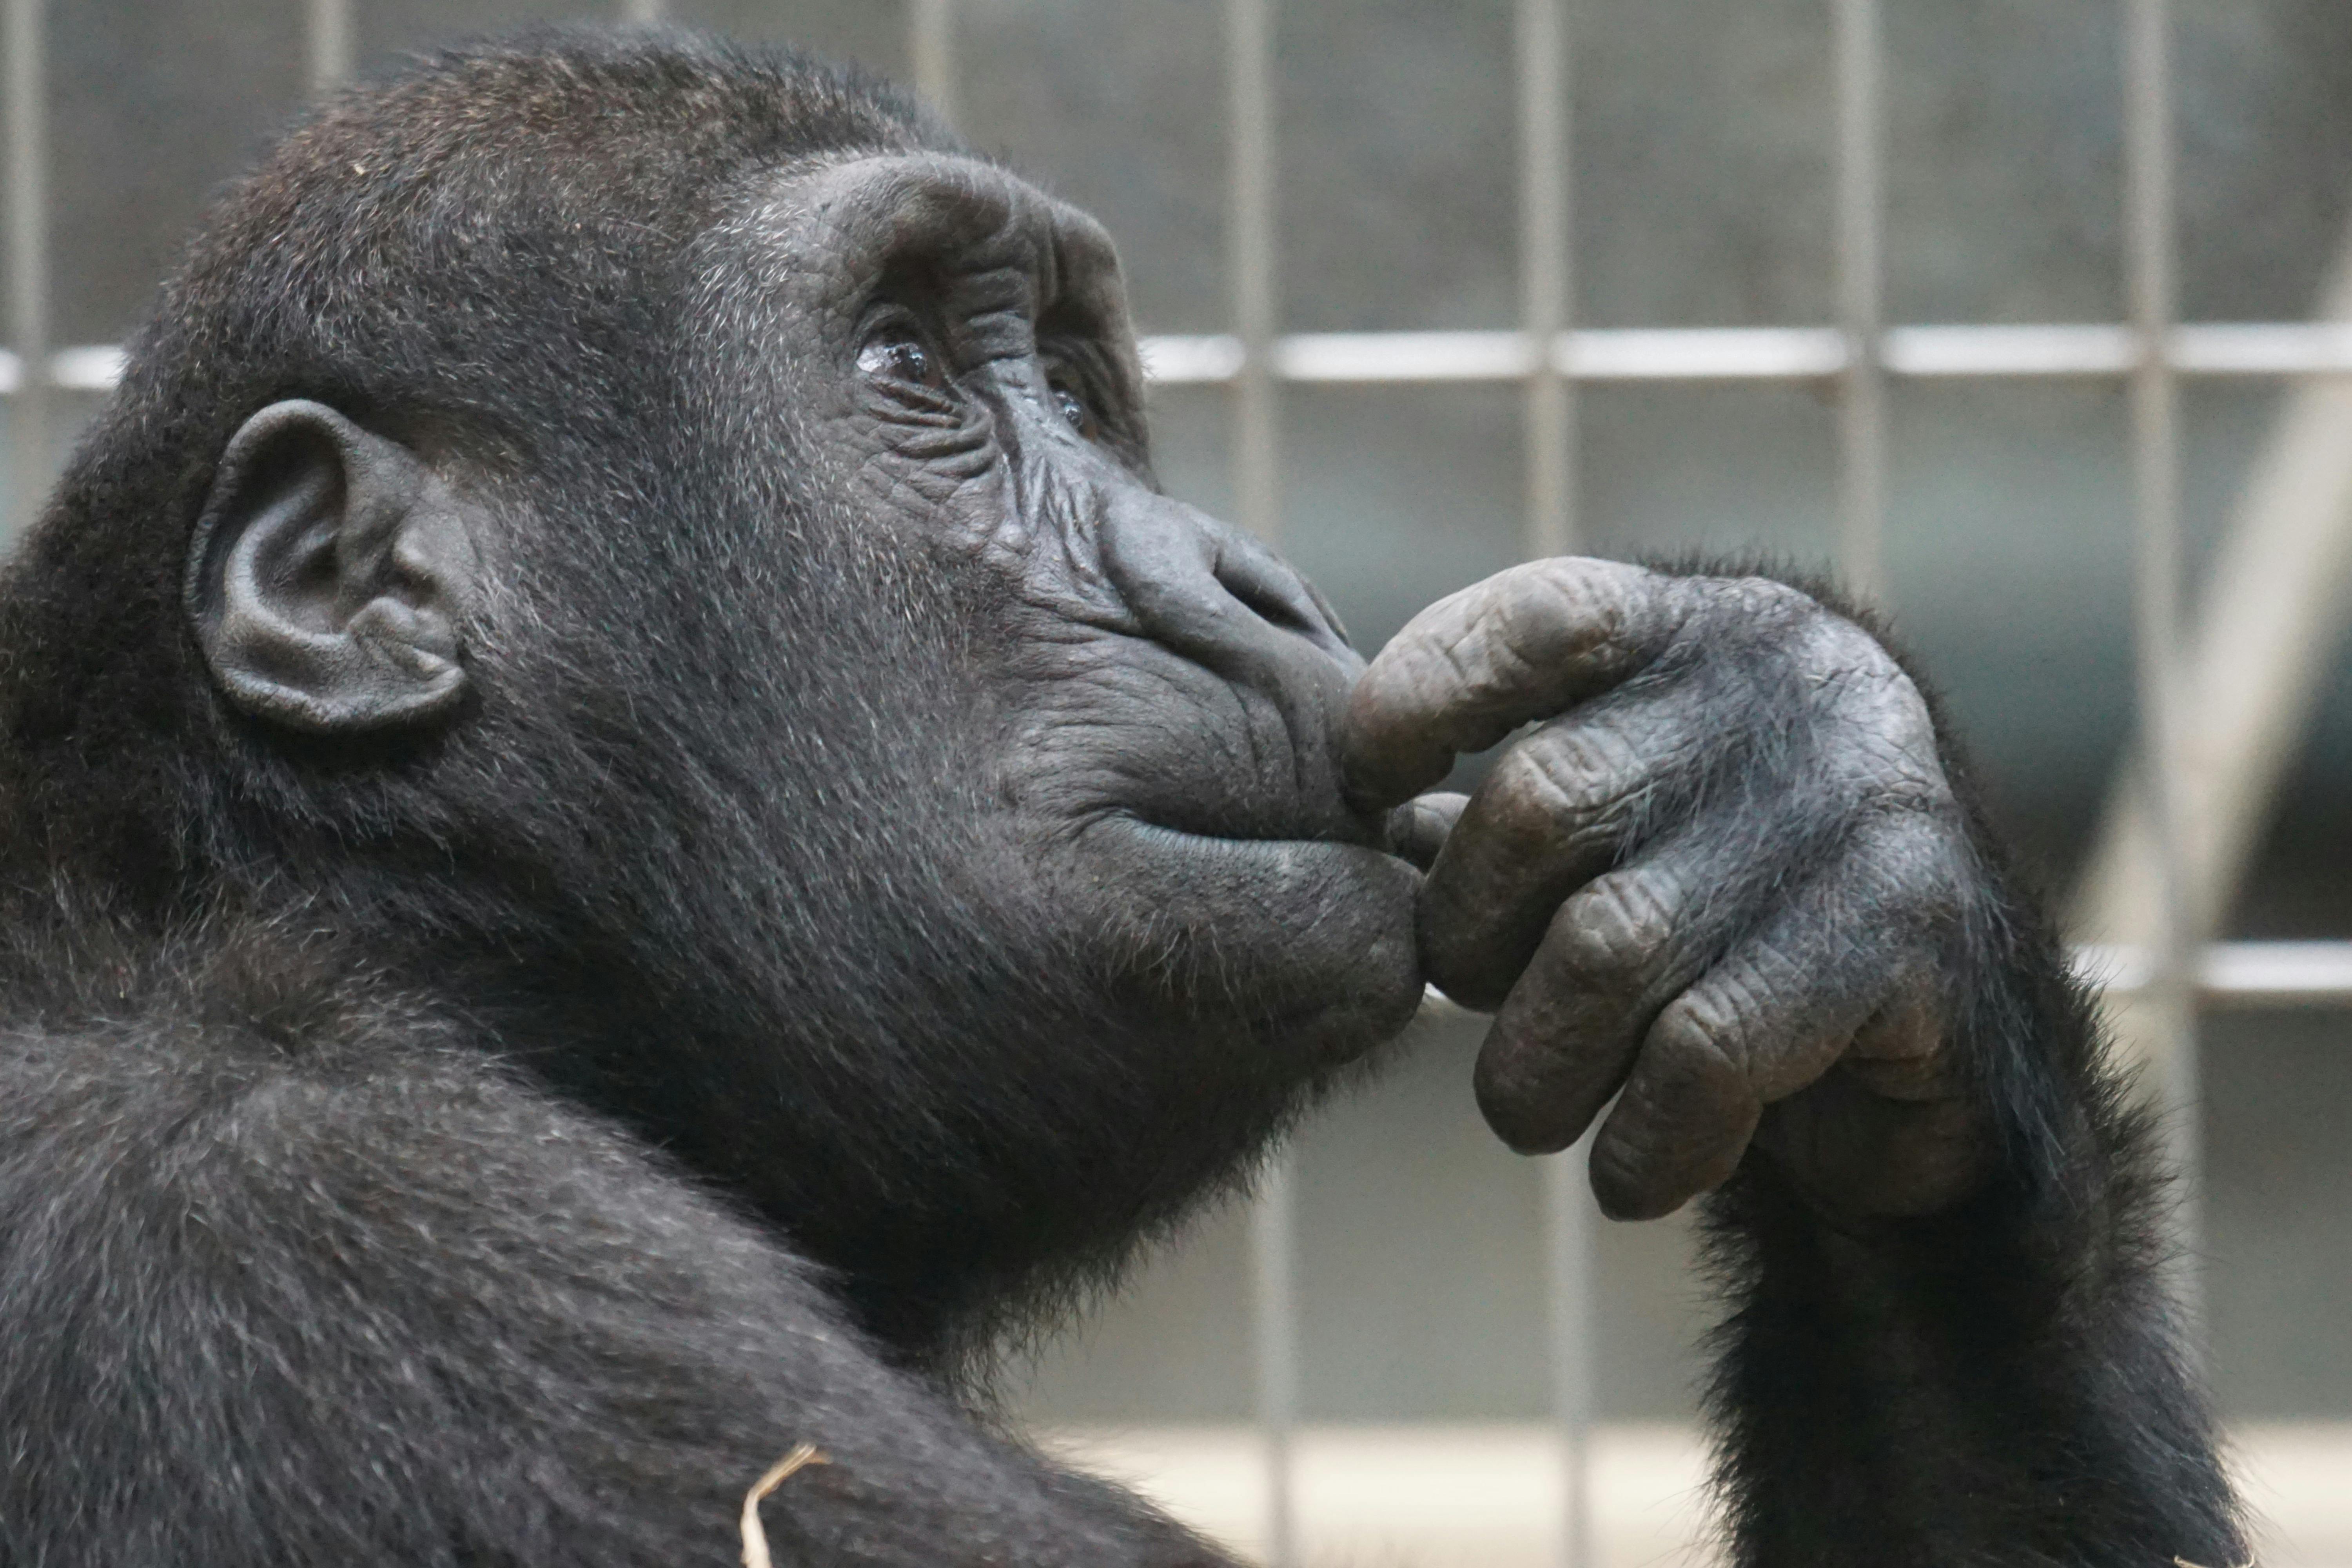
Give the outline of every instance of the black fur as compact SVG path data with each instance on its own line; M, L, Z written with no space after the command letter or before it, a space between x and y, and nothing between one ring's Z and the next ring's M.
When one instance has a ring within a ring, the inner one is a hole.
M1317 1091L1399 1028L1420 994L1412 872L1339 785L1339 715L1360 668L1314 594L1260 550L1152 492L1116 277L1087 223L977 162L887 89L809 63L681 37L553 33L451 54L331 103L224 201L135 344L125 377L0 592L0 1565L726 1563L743 1489L797 1444L823 1452L767 1506L780 1563L1205 1564L1220 1555L1118 1490L1048 1465L980 1413L970 1373L985 1349L1228 1182ZM1715 1205L1725 1268L1740 1294L1717 1395L1735 1521L1753 1563L2137 1563L2235 1556L2230 1506L2155 1283L2145 1142L2116 1104L2080 996L1987 856L1947 981L1998 1144L1992 1176L1962 1208L1918 1221L1830 1219L1752 1157ZM197 517L222 512L223 452L259 410L322 404L437 476L479 552L459 703L425 723L305 731L237 702L190 610ZM1815 700L1748 627L1717 622L1724 728L1769 711L1717 784L1782 795ZM971 388L959 413L884 353L920 333ZM901 338L858 336L877 306L906 307ZM1771 844L1726 881L1768 887Z
M1717 1364L1708 1392L1726 1522L1741 1564L1998 1563L2021 1567L2252 1563L2239 1509L2218 1459L2216 1433L2169 1296L2165 1189L2150 1120L2107 1057L2101 1025L2056 933L2028 898L1974 801L1965 762L1947 742L1943 764L1958 788L1980 868L1947 989L1998 1147L1990 1182L1954 1212L1918 1219L1823 1221L1765 1162L1752 1159L1705 1209L1709 1265L1733 1309L1714 1335ZM1823 582L1800 584L1894 647L1892 633Z

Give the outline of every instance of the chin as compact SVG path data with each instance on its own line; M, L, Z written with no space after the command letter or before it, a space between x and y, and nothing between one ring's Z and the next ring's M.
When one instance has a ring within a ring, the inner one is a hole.
M1087 945L1107 948L1112 971L1141 977L1156 1004L1198 1025L1233 1029L1269 1047L1328 1065L1350 1059L1398 1034L1413 1016L1423 993L1413 928L1420 874L1410 864L1367 846L1317 838L1231 838L1155 826L1129 817L1111 817L1077 837L1058 883L1079 890L1070 911L1092 918Z

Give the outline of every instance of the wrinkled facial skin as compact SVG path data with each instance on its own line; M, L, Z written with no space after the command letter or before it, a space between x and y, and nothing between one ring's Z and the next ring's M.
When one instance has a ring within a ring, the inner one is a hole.
M961 158L892 155L844 162L786 178L755 212L755 251L780 295L778 362L797 367L810 446L837 474L852 508L957 587L979 628L966 642L966 759L982 782L972 847L992 897L1013 899L1139 1013L1278 1040L1307 1066L1346 1059L1401 1028L1421 994L1412 936L1413 870L1382 850L1379 818L1357 814L1342 798L1335 736L1361 664L1321 596L1264 547L1158 491L1149 472L1138 365L1114 253L1098 225L999 171Z

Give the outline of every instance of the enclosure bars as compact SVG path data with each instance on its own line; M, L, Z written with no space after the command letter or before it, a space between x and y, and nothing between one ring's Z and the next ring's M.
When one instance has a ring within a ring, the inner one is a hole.
M2196 1259L2201 1225L2201 1136L2191 946L2204 936L2189 928L2193 899L2184 836L2180 673L2181 567L2178 382L2162 349L2172 330L2175 304L2174 142L2170 72L2169 0L2127 0L2124 30L2124 124L2126 293L2137 353L2130 384L2135 543L2133 611L2139 761L2151 819L2155 904L2147 990L2124 1017L2155 1068L2166 1113L2161 1123L2177 1188L2173 1215L2179 1268L2174 1284L2195 1327L2182 1340L2201 1354L2201 1289Z
M37 517L44 498L48 468L48 386L50 382L46 53L43 28L44 0L6 0L5 20L7 56L5 134L7 180L6 252L10 273L8 327L16 356L16 395L10 411L14 489L10 508L12 527L19 532Z
M308 89L314 96L328 91L350 76L354 59L353 21L351 0L304 0L305 47Z
M1857 586L1876 582L1884 484L1884 378L2121 377L2131 384L2136 512L2135 625L2143 763L2157 813L2165 894L2162 935L2147 954L2094 956L2090 967L2158 1002L2159 1048L2184 1194L2194 1204L2197 1160L2193 1014L2196 999L2269 1005L2352 1001L2352 943L2200 944L2189 919L2181 859L2178 382L2180 377L2352 374L2352 330L2337 323L2174 323L2171 103L2166 0L2126 0L2125 60L2130 319L2126 325L1881 326L1880 59L1874 0L1837 0L1839 326L1832 328L1575 331L1569 320L1565 58L1556 0L1521 0L1523 331L1275 335L1271 227L1272 112L1267 0L1227 0L1234 131L1232 264L1236 336L1149 339L1145 357L1158 382L1233 383L1240 521L1271 539L1278 522L1274 403L1277 383L1523 382L1528 393L1528 531L1530 553L1554 552L1573 541L1573 386L1580 381L1838 382L1842 395L1841 564ZM10 393L13 526L37 513L47 486L50 389L110 387L121 354L108 346L51 351L44 0L5 0L7 322L12 351L0 364L0 392ZM1287 1434L1297 1411L1289 1172L1276 1167L1257 1229L1260 1406L1272 1433L1270 1556L1290 1559ZM951 0L910 0L908 57L919 89L942 111L953 107ZM304 0L306 70L314 89L348 76L354 52L352 0ZM1554 1225L1553 1352L1563 1392L1587 1348L1562 1331L1573 1281ZM624 20L661 21L664 0L614 0Z
M1571 553L1576 534L1577 447L1573 395L1558 354L1542 350L1561 341L1572 310L1570 57L1563 0L1518 0L1515 20L1522 323L1527 343L1524 421L1525 525L1523 553L1531 560ZM1559 1563L1561 1568L1584 1568L1591 1561L1589 1452L1592 1396L1591 1202L1583 1177L1585 1144L1581 1142L1540 1163L1547 1354L1559 1454Z
M1227 279L1239 355L1232 374L1232 476L1238 522L1261 541L1278 548L1281 535L1276 363L1277 288L1273 215L1275 168L1271 0L1227 0L1224 16L1229 129ZM1297 1568L1298 1551L1296 1511L1294 1437L1298 1413L1295 1155L1284 1145L1271 1152L1252 1208L1253 1313L1256 1410L1264 1450L1264 1550L1266 1568Z
M1846 589L1864 604L1879 599L1884 588L1884 531L1886 481L1885 389L1881 350L1884 205L1881 85L1883 71L1877 0L1835 0L1833 42L1837 102L1836 282L1845 363L1841 385L1839 573Z

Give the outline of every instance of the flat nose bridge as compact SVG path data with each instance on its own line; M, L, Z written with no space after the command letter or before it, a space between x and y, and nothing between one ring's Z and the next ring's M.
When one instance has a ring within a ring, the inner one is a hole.
M1115 503L1103 521L1105 571L1148 636L1220 674L1276 688L1297 679L1302 665L1342 671L1349 680L1362 667L1333 613L1297 573L1255 540L1181 503L1149 493Z

